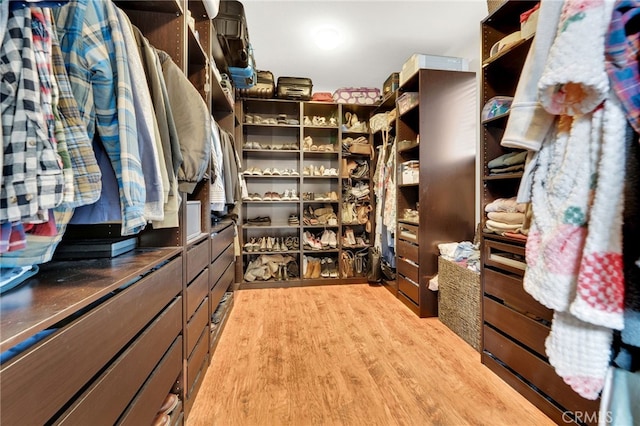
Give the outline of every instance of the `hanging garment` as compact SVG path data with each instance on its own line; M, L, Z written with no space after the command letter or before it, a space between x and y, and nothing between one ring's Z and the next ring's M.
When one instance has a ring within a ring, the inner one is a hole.
M181 191L192 193L196 185L203 177L208 168L210 156L211 127L210 122L211 118L206 104L198 92L181 69L177 66L166 52L157 50L160 61L175 124L180 144L183 161L178 173L179 186Z
M166 165L163 157L159 151L162 147L159 141L158 129L153 110L151 98L140 57L136 41L132 33L130 22L122 10L115 8L122 31L129 67L132 94L135 113L141 164L145 183L146 196L144 213L144 217L148 220L162 221L164 217L163 207L165 202L164 188L169 185Z
M555 120L555 116L549 113L543 108L538 99L538 82L542 74L552 44L555 38L563 1L542 1L540 6L538 24L536 30L536 36L533 41L524 64L511 107L510 112L501 145L505 147L528 150L532 152L528 157L518 193L517 200L522 203L530 202L531 174L536 164L536 154Z
M98 0L71 0L68 5L53 11L59 38L73 92L90 139L97 135L107 154L116 177L122 221L121 235L137 234L145 227L144 207L146 198L144 177L140 160L128 62L121 28L118 22L115 6L111 3Z
M164 221L152 221L155 229L179 226L179 210L181 199L178 187L178 173L183 161L179 140L172 112L159 58L157 52L142 34L139 29L131 25L131 29L136 40L140 56L145 73L151 97L160 139L161 150L167 170L169 185L165 190L167 197L164 207Z
M619 170L624 163L625 119L619 103L609 90L604 61L604 36L611 14L612 2L575 3L565 1L555 40L539 84L540 101L547 111L560 116L555 132L549 133L539 152L532 187L533 218L526 247L527 267L524 278L524 289L542 303L555 311L550 333L546 341L546 350L550 363L567 384L586 399L596 399L602 389L609 360L613 328L622 329L622 285L621 236L622 192L624 176Z
M4 59L0 64L0 75L3 79L0 83L0 110L3 129L3 176L0 188L0 222L29 220L41 212L59 205L63 198L63 187L62 166L49 134L42 107L40 92L40 84L33 45L31 9L21 8L10 12L5 39L0 48L0 56Z
M58 104L56 120L57 127L62 133L59 137L59 145L61 144L60 140L64 140L73 172L73 201L64 199L64 204L70 207L76 207L93 203L98 200L101 190L101 173L91 146L85 126L81 119L77 104L72 91L64 64L64 59L58 42L56 29L52 27L52 67L58 90Z
M210 210L221 212L225 210L226 199L224 177L224 164L222 152L220 132L217 123L212 118L212 135L211 142L212 146L211 151L211 166L212 170L210 194Z
M636 0L618 0L615 4L609 29L607 34L605 52L607 56L606 69L613 88L621 102L627 118L636 133L640 133L640 77L638 57L640 53L640 38L638 32L637 20L640 16L640 2Z

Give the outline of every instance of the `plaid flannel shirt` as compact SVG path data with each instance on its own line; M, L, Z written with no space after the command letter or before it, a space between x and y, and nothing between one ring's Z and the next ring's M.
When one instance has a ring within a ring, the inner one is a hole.
M39 81L33 45L31 10L27 8L20 8L10 12L5 37L0 48L0 109L3 132L3 178L0 187L0 222L9 221L19 221L34 217L40 211L45 211L60 204L63 196L63 181L61 167L58 156L49 136L42 112Z
M612 87L620 100L628 120L636 132L640 134L640 74L639 70L640 40L640 34L637 30L637 22L640 15L640 0L618 0L615 4L609 29L605 39L606 69L610 79Z
M77 207L94 203L99 199L102 185L101 174L85 125L80 115L76 101L73 94L58 41L55 27L52 33L52 65L59 93L56 124L61 126L73 170L74 198L73 202L64 202L70 207Z
M120 196L122 219L121 235L135 234L145 227L144 207L146 195L138 145L130 78L124 41L114 5L110 1L96 0L75 0L54 12L60 46L64 56L70 82L82 118L86 125L88 135L91 140L96 131L109 157L117 179Z

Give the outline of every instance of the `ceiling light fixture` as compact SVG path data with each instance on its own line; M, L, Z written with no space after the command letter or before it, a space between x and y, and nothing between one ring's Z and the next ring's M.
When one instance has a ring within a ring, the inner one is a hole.
M332 50L336 48L342 41L342 37L340 33L337 29L329 27L325 27L318 30L313 34L315 43L320 49L325 50Z

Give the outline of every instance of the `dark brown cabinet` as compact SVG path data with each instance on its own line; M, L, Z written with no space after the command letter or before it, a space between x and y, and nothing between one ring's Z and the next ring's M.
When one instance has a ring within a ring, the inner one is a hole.
M396 138L397 196L397 222L396 241L398 298L420 317L437 316L437 292L428 289L429 280L437 274L439 252L437 244L473 240L475 211L474 203L475 161L475 73L465 72L421 69L400 87L397 104Z
M0 364L1 385L0 410L3 424L151 424L168 393L177 393L181 402L172 414L171 424L184 424L233 303L234 275L234 225L229 221L211 226L209 207L209 180L206 176L191 194L182 193L178 227L161 229L147 228L137 236L137 249L113 258L50 262L40 266L40 272L17 288L0 296L0 352L14 353ZM235 125L234 104L226 95L213 73L211 59L218 47L215 31L201 1L122 1L115 2L156 48L167 52L192 83L221 127L233 133ZM118 235L120 225L91 225L66 232L98 237ZM199 207L200 215L187 215L188 200ZM195 20L193 26L188 24L187 10ZM201 232L186 232L195 228Z

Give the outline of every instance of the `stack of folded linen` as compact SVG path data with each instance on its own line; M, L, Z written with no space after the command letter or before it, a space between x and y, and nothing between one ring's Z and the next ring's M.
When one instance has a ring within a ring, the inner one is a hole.
M518 203L515 197L511 198L499 198L488 204L485 208L487 215L487 219L485 223L485 231L492 232L497 234L515 237L522 234L527 234L523 227L525 219L526 204Z
M487 166L491 175L520 172L524 170L524 165L527 154L527 151L514 151L502 155L488 162Z

